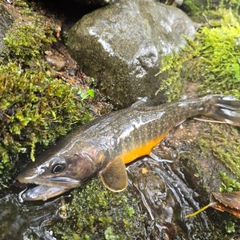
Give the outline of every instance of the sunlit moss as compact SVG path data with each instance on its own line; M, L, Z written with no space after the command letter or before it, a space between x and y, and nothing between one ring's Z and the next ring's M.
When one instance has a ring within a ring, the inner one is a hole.
M110 191L105 188L99 179L94 179L85 186L72 192L73 198L71 204L67 205L68 213L71 216L65 221L59 222L54 226L53 230L56 236L60 239L108 239L106 240L115 239L145 239L146 236L145 229L146 214L142 213L139 206L139 201L134 198L127 190L120 193L115 193Z
M201 61L202 75L204 79L202 83L200 88L201 92L208 93L206 92L222 93L230 95L234 95L240 99L240 43L239 39L240 25L238 19L229 11L223 10L218 13L222 14L223 18L219 21L216 22L216 24L220 24L220 27L208 28L203 28L197 36L202 47L200 51Z
M43 63L43 53L46 47L56 41L55 34L55 27L53 23L49 21L46 17L42 16L36 12L31 10L26 1L18 1L15 2L20 14L16 15L15 20L11 27L8 31L4 39L6 48L4 51L8 54L8 58L13 59L24 67L31 67L31 68L35 67L39 68Z

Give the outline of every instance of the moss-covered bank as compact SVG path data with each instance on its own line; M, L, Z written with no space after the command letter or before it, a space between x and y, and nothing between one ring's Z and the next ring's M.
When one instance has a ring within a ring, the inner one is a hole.
M0 156L0 189L6 186L8 181L11 177L9 172L16 165L20 153L31 153L24 156L31 155L31 159L34 160L35 146L40 144L45 146L52 142L60 135L64 135L77 123L85 123L91 119L86 100L89 96L87 91L84 96L80 84L79 87L74 87L70 84L57 77L56 72L49 67L44 59L44 53L56 40L56 26L45 17L41 16L30 8L24 1L16 1L15 12L14 16L15 20L13 24L9 29L4 39L5 43L5 49L3 49L3 56L0 60Z
M218 94L233 95L240 99L240 51L238 37L240 30L240 25L239 18L235 17L231 10L220 9L212 14L216 19L211 24L215 27L207 26L199 29L195 40L189 40L189 46L182 51L182 53L166 57L165 67L160 71L169 71L169 77L161 88L167 88L168 101L177 100L187 89L187 85L190 81L196 83L197 88L193 90L199 95L212 94ZM239 134L238 130L233 127L222 126L222 128L212 127L210 137L203 133L200 144L202 146L212 147L214 155L224 162L231 171L239 178L239 151L238 153L239 143L238 138ZM225 148L222 149L218 148L221 146ZM203 139L208 139L207 143ZM183 75L185 79L182 79Z

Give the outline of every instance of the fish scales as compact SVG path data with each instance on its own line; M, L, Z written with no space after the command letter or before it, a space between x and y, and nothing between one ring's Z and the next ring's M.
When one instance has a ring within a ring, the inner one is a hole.
M120 136L124 136L124 138L121 138L120 144L120 148L116 149L117 151L113 155L121 155L125 163L128 163L143 155L149 154L153 147L163 139L167 134L173 126L185 119L192 116L192 114L197 115L201 114L202 112L206 112L211 111L211 104L213 103L206 104L200 101L195 101L184 106L178 103L164 106L166 107L164 108L155 107L139 108L131 110L131 119L132 119L125 130ZM125 112L125 119L129 120L128 112Z

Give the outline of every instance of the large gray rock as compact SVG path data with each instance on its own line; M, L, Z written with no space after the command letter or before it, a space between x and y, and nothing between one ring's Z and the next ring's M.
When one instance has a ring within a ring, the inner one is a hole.
M120 0L112 4L97 10L85 16L79 21L75 25L69 32L68 42L67 42L71 55L75 58L86 74L98 80L102 89L110 98L114 104L120 107L125 107L136 101L137 97L146 97L162 99L155 95L161 84L161 78L154 75L160 70L161 58L165 55L180 50L178 49L186 43L184 36L193 37L195 32L192 21L180 10L171 6L167 6L153 0Z

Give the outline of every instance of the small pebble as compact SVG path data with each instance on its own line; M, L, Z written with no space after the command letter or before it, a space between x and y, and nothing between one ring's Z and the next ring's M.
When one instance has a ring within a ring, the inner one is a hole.
M46 61L51 65L53 66L55 70L59 71L63 70L66 65L66 61L62 58L58 56L54 56L54 55L52 56L45 56Z

